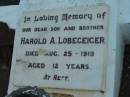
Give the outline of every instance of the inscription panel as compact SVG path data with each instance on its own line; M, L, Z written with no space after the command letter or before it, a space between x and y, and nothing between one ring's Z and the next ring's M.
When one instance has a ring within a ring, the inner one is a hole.
M16 34L17 43L16 59L16 66L14 80L14 84L20 86L25 86L23 85L31 86L29 85L51 88L77 89L99 90L103 90L103 84L105 80L104 76L105 74L106 57L107 51L108 16L108 8L105 4L105 6L82 6L63 9L59 9L43 10L28 12L24 12L19 24L17 35Z

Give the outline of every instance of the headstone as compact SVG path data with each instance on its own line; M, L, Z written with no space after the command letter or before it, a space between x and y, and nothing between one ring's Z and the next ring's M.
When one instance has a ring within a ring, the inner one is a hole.
M108 30L108 24L109 8L105 5L96 5L92 6L77 6L68 8L56 9L41 10L28 12L24 12L19 23L18 28L16 32L18 32L16 36L16 62L14 80L14 84L17 86L35 86L51 88L74 89L97 90L104 90L105 86L106 67L107 63L106 58L107 60Z

